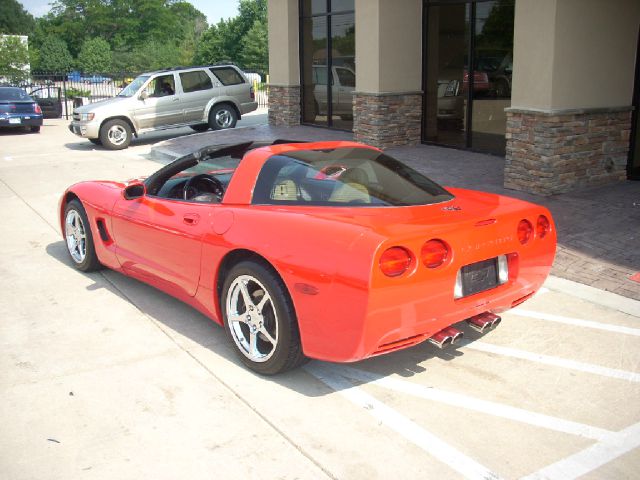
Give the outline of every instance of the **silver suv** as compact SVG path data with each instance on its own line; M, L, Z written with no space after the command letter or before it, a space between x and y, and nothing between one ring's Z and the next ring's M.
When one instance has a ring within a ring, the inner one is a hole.
M74 108L73 120L69 126L70 131L108 149L117 150L127 148L133 135L174 127L189 126L195 131L202 132L210 128L217 129L233 128L241 115L257 109L253 88L241 71L232 65L219 65L208 67L196 67L175 69L145 73L136 78L114 98Z

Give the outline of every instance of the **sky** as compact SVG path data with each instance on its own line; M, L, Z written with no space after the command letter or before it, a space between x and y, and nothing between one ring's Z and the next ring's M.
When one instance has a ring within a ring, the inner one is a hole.
M226 19L237 16L239 0L190 0L191 4L207 16L208 24L215 24L221 19ZM42 16L49 12L51 0L19 0L27 11L36 17Z

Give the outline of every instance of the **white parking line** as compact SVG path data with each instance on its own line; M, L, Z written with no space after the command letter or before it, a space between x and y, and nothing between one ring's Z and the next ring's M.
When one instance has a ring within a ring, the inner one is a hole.
M461 474L466 478L475 479L499 479L496 474L404 416L355 386L342 376L335 372L335 368L324 364L315 363L305 366L306 370L328 386L355 404L366 410L383 424L392 429L440 461L444 463Z
M589 328L619 333L636 336L640 336L640 329L597 322L589 320L579 319L538 312L517 308L510 311L519 316L554 322Z
M543 428L592 439L600 439L608 437L612 432L607 430L530 411L495 402L488 401L431 387L426 387L410 382L393 378L379 376L372 373L340 365L337 370L344 376L360 381L366 382L424 399L462 408Z
M471 349L530 361L555 366L618 379L634 382L640 382L640 375L639 373L605 367L541 354L534 353L516 349L494 345L478 341L463 340L459 344Z
M619 432L613 433L607 438L575 454L558 461L524 478L523 480L571 480L586 474L630 451L640 447L640 423L637 423Z

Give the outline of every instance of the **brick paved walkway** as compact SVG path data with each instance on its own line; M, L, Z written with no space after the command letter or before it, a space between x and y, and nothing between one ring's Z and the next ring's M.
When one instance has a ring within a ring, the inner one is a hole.
M640 271L640 182L627 182L611 186L585 189L573 193L542 197L502 188L504 159L496 156L425 145L409 147L394 147L387 152L412 166L442 185L469 188L513 196L544 205L550 209L556 222L558 231L558 250L551 274L629 297L640 300L640 284L631 280L630 276ZM353 139L350 133L303 126L292 128L261 126L186 136L164 142L153 148L155 156L172 157L188 153L205 145L251 140L280 138L314 140Z

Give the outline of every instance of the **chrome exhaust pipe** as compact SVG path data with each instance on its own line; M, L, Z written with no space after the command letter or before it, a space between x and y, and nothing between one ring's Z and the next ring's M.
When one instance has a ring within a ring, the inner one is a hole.
M429 342L437 346L438 348L443 349L456 343L463 336L463 332L458 330L453 327L446 327L429 338Z
M484 334L489 330L496 327L501 321L501 317L489 312L485 312L478 315L472 317L466 320L470 327L479 332Z

